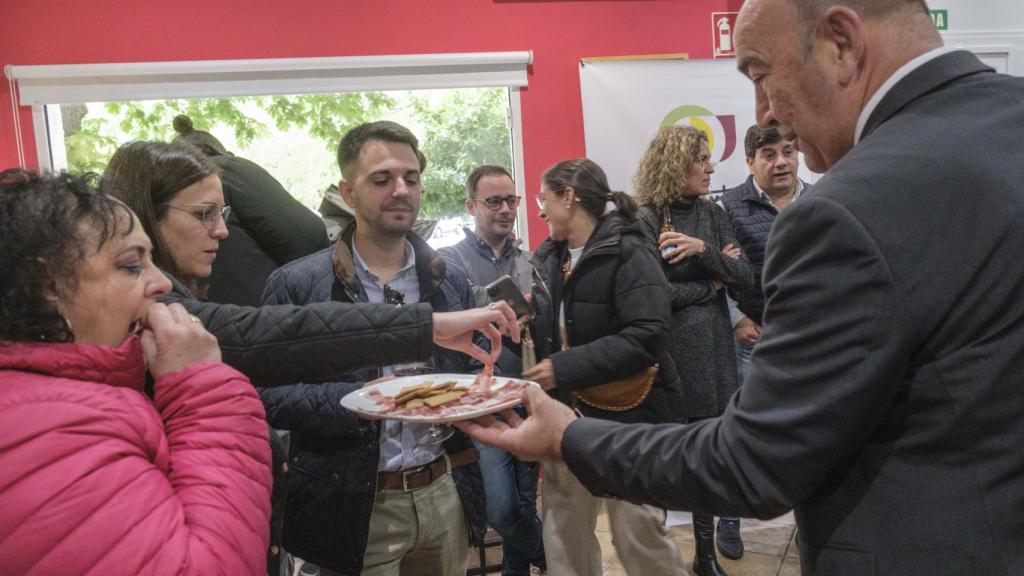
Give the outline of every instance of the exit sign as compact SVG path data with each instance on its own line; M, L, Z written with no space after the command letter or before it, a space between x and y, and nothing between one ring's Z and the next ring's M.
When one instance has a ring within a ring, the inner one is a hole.
M940 10L929 10L933 23L937 30L948 30L948 11L944 9Z

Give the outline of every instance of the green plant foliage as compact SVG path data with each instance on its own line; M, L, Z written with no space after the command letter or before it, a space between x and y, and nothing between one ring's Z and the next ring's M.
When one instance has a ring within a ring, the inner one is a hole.
M464 180L475 166L485 163L511 166L510 134L507 125L508 91L499 89L404 92L376 92L243 97L215 99L104 103L101 118L89 117L82 120L80 129L67 131L65 141L69 170L101 172L119 144L136 139L174 140L173 118L181 113L190 117L196 130L210 131L223 139L226 129L234 135L234 146L227 146L235 153L262 163L307 206L316 206L323 189L337 177L325 173L325 167L333 164L338 141L345 132L360 123L386 118L404 123L416 132L429 162L424 178L426 193L421 214L425 219L463 215ZM319 157L306 146L291 150L283 133L298 129L323 144L324 156ZM279 160L281 167L269 165Z
M245 144L251 143L254 138L266 133L267 127L261 122L247 115L241 108L245 103L259 101L259 97L240 97L227 99L179 100L158 101L149 106L141 102L112 102L104 104L106 111L120 119L120 130L130 139L145 139L172 140L175 136L171 119L180 114L188 115L192 119L196 129L205 130L216 124L223 124L231 127L238 141Z
M394 106L395 102L393 98L382 92L365 93L317 94L290 96L275 96L270 98L265 108L274 120L278 130L286 130L293 126L304 128L313 136L323 141L327 149L334 153L343 134L356 125L379 118Z
M413 112L422 125L421 146L428 159L428 166L423 178L425 193L421 215L432 218L458 216L464 213L465 187L466 178L475 167L485 164L497 164L511 170L511 146L510 131L507 125L508 90L498 88L482 90L461 89L448 91L439 102L425 95L413 96Z
M65 137L65 146L69 171L77 173L86 173L90 172L101 173L105 168L108 160L118 146L117 139L100 134L101 121L94 119L87 119L82 121L82 129Z

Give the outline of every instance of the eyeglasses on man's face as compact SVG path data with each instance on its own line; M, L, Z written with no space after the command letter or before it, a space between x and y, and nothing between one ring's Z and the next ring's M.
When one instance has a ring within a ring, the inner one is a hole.
M510 209L515 209L518 205L521 198L516 195L510 195L508 196L494 196L483 199L474 199L478 202L483 202L490 210L500 210L503 204L508 204Z
M178 206L166 203L165 207L189 213L202 222L202 225L209 230L214 228L218 222L218 218L222 219L225 223L231 211L231 207L227 205L218 207L216 204L208 203L191 203Z

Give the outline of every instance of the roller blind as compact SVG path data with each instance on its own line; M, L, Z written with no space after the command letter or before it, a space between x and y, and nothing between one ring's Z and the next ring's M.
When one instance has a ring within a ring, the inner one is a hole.
M235 96L469 87L527 86L527 67L532 61L532 51L500 52L238 60L24 66L7 66L7 77L16 83L20 105L58 104L132 100L224 97Z

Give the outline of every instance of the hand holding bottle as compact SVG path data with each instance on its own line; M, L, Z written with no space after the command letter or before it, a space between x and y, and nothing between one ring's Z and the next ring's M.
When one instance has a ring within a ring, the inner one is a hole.
M703 240L683 234L679 232L663 232L659 238L659 248L662 253L662 258L671 264L675 264L690 256L701 255L706 249L706 245Z

